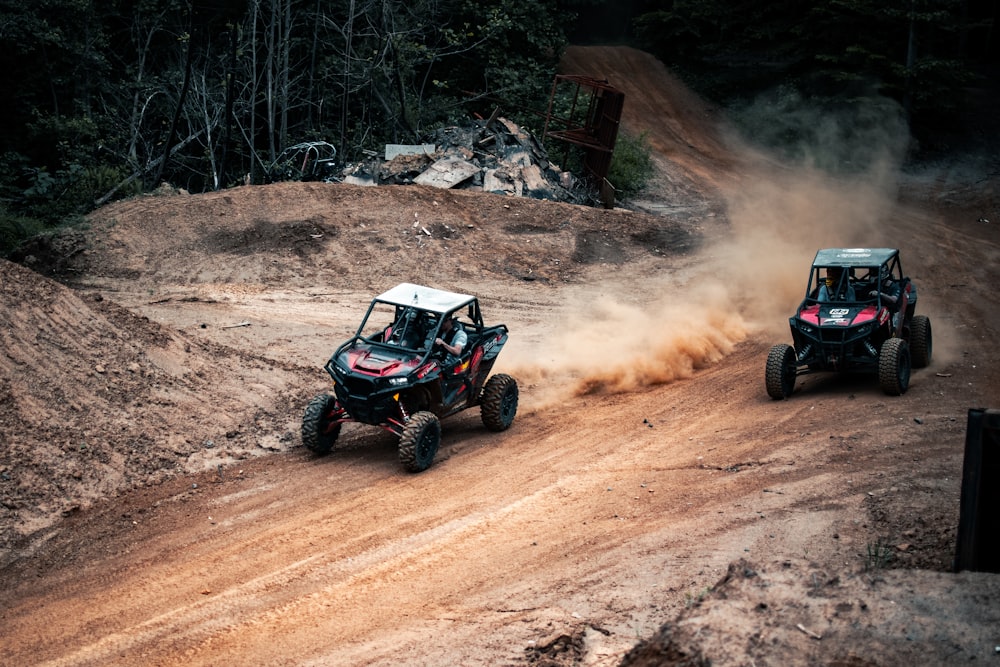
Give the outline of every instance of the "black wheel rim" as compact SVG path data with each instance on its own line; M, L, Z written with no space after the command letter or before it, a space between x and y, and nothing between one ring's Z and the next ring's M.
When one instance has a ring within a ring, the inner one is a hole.
M505 393L501 402L501 416L505 423L509 423L512 419L517 405L517 393L512 386Z
M789 348L785 351L781 377L782 391L785 397L790 396L794 390L797 368L794 350Z
M909 351L904 349L900 352L897 375L899 386L901 391L905 391L908 387L911 371L911 363Z
M319 426L318 439L321 443L325 445L329 444L332 439L331 436L335 424L333 420L328 418L324 418L320 422Z
M422 460L426 458L430 450L431 450L434 438L430 428L424 430L419 439L417 445L417 452L418 458Z
M422 431L416 443L415 457L419 465L424 468L429 466L431 460L436 453L440 434L437 428L433 425L427 425Z
M789 355L789 359L784 368L782 375L782 385L783 393L787 396L793 392L795 383L796 373L796 367L793 355Z

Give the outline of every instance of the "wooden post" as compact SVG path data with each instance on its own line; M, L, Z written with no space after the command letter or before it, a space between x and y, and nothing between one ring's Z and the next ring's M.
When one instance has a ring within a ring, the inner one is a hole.
M969 409L960 501L960 514L954 568L956 572L966 570L1000 573L1000 410Z

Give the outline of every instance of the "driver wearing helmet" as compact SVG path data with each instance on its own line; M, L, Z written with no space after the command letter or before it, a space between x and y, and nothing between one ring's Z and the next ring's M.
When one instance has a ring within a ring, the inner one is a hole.
M821 285L816 299L821 302L840 301L855 301L854 289L844 277L843 269L839 267L827 267L825 279Z

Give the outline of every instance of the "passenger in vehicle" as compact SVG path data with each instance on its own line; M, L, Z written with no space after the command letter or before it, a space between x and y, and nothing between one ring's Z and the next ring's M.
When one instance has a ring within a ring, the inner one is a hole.
M446 318L442 323L440 336L435 339L434 344L444 350L447 354L445 362L445 366L452 366L458 363L461 354L468 341L468 336L459 320L454 317Z
M884 276L878 289L874 289L870 291L869 296L873 297L877 297L881 296L882 301L891 309L895 309L898 304L900 291L899 285L888 276Z
M442 362L444 369L444 402L448 405L453 404L461 391L466 385L467 369L460 369L461 355L468 341L468 335L456 317L449 317L442 322L439 336L434 341L434 346L447 353Z

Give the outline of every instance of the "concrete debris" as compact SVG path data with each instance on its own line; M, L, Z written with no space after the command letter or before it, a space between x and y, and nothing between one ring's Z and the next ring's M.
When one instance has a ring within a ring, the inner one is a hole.
M472 163L455 156L448 156L434 162L424 171L413 178L413 183L448 189L454 187L480 172L480 168Z
M363 173L357 174L348 174L343 177L342 182L354 185L367 186L374 186L378 184L372 175Z
M400 155L432 155L435 151L437 147L433 144L425 144L414 145L386 144L384 154L384 160L389 161Z
M359 185L386 185L419 184L446 189L454 188L479 190L493 193L575 203L590 203L590 192L569 172L565 172L549 160L546 151L533 135L506 118L498 117L489 121L474 121L465 127L453 126L440 129L427 138L435 142L412 145L389 144L385 146L384 161L371 161L347 166L338 180Z

